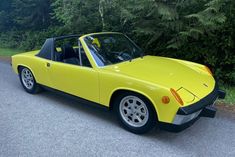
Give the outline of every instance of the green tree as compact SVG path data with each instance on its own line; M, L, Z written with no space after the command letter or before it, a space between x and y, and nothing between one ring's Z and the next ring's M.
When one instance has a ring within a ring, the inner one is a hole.
M15 17L14 20L17 26L21 28L21 29L25 29L36 30L48 27L51 23L50 15L51 11L51 9L50 4L51 6L51 0L13 0L12 4L13 10L14 8L13 16Z
M11 26L12 22L12 20L10 19L12 19L10 14L11 14L12 7L11 6L12 1L10 0L1 0L0 7L0 32L3 32L10 29L8 28Z
M90 32L101 31L101 19L99 15L99 6L98 8L99 2L96 0L91 0L87 1L81 0L57 0L51 4L54 9L53 17L60 22L60 26L65 28L64 29L68 32L73 33L83 33Z

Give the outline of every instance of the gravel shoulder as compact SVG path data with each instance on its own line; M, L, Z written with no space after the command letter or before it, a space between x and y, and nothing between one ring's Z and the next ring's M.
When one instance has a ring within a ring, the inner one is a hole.
M6 62L10 63L11 61L11 57L0 56L0 62Z

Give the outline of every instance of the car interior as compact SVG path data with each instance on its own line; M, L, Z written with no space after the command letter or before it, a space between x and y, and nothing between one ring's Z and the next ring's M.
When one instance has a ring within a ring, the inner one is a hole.
M79 47L75 46L72 46L72 43L68 42L67 43L63 43L60 47L61 48L56 47L55 50L55 60L59 62L62 62L68 64L76 65L80 66L91 67L91 65L85 53L83 48L81 46L80 52L81 50L81 62L79 56Z

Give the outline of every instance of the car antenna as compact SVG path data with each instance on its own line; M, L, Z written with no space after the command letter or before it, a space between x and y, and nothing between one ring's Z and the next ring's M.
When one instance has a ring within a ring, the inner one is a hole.
M131 62L133 58L133 50L131 53L131 57L129 61Z
M141 59L143 59L145 55L145 53L142 49L140 55Z
M142 60L144 56L143 54L145 53L141 53L140 57L141 57Z

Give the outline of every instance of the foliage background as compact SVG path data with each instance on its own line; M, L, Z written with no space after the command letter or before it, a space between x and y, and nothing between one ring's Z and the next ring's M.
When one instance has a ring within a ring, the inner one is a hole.
M147 54L164 56L184 59L204 64L210 67L220 81L220 83L225 83L231 85L235 84L235 0L1 0L0 7L0 48L10 48L27 50L38 49L47 37L69 34L82 34L103 31L117 31L122 32L128 35L144 49Z

